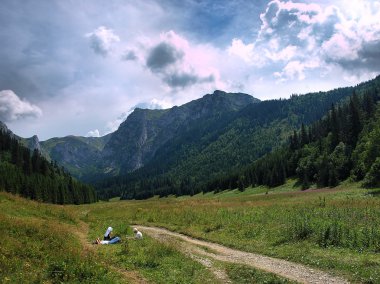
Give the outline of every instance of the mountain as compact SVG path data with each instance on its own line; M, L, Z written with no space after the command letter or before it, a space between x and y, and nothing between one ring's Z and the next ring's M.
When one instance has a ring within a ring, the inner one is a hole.
M120 126L117 131L106 136L98 138L90 137L69 136L61 138L53 138L40 143L42 151L46 156L64 166L75 176L85 181L99 179L105 176L112 176L122 173L124 174L142 167L156 155L157 150L180 133L182 129L189 127L195 121L220 117L240 110L246 106L260 101L246 94L238 93L228 93L218 90L211 94L207 94L203 98L195 100L181 106L163 110L153 110L136 108Z
M341 182L349 178L355 181L362 181L362 185L366 187L380 187L380 79L357 87L349 100L339 105L332 105L328 113L321 119L307 127L303 125L298 131L294 131L287 144L257 160L244 170L233 173L209 182L203 191L225 190L237 187L241 190L250 185L265 185L271 187L282 185L289 177L296 178L304 190L316 184L319 188L336 186Z
M154 194L162 194L183 192L192 193L188 190L203 190L208 182L241 170L272 150L280 147L288 142L289 136L303 125L309 125L324 117L333 104L343 104L355 91L361 93L367 88L380 81L378 77L374 80L352 87L341 88L326 92L319 92L302 95L293 95L288 99L261 101L243 93L228 93L218 90L199 99L180 106L162 110L153 110L136 108L119 127L114 133L98 138L71 136L50 139L39 143L42 153L65 167L75 176L84 181L96 183L104 198L119 195L124 191L125 198L150 196Z
M8 129L7 125L0 121L0 132L5 133L11 137L19 141L23 146L28 148L32 150L36 149L40 151L41 151L41 148L38 137L39 136L35 135L30 138L23 138L15 134L9 129Z
M257 103L260 101L246 94L238 93L228 93L216 90L213 94L209 94L200 99L192 101L179 107L163 110L135 109L133 113L122 123L117 131L113 133L108 143L105 145L102 157L104 162L103 167L110 166L117 172L126 173L140 168L150 161L156 154L158 150L169 141L180 134L183 130L189 128L194 121L206 121L211 118L217 117L221 117L229 113L235 112L251 104Z
M106 180L98 184L98 188L103 191L103 196L117 195L124 191L124 198L145 198L157 194L163 195L184 193L188 194L195 190L202 191L209 181L240 170L253 162L265 154L287 143L290 136L294 130L319 120L326 114L333 104L340 104L348 100L354 91L361 92L375 82L379 82L379 77L374 80L354 87L341 88L326 92L320 92L303 95L293 95L288 99L269 100L247 105L239 110L216 114L191 120L178 130L175 135L156 150L154 156L140 168L130 173Z
M92 137L70 136L59 138L52 138L46 141L40 142L42 154L49 159L56 161L67 169L74 176L83 180L87 180L87 177L98 173L102 173L102 169L99 165L101 160L101 154L105 145L110 139L111 135L107 135L102 137Z
M27 139L23 139L15 135L4 124L0 122L0 191L5 191L20 195L29 198L49 203L68 204L78 204L94 202L97 200L96 194L93 187L81 183L75 180L63 169L53 162L49 162L46 158L41 155L38 149L40 145L37 136ZM28 144L29 148L24 145ZM30 148L34 149L31 152Z

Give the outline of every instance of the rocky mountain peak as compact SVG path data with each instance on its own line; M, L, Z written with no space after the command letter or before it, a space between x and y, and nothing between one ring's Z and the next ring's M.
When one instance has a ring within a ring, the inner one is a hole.
M0 121L0 131L3 132L8 132L8 128L7 127L4 123Z
M32 149L32 150L36 149L41 152L41 148L39 139L37 135L32 136L31 138L27 139L28 148Z

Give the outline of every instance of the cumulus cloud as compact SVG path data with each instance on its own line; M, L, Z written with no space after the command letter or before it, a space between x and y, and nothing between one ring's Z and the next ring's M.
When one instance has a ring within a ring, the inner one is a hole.
M347 72L356 72L360 71L367 72L380 71L380 24L378 20L380 16L380 5L378 1L358 1L358 9L363 15L358 17L349 16L336 6L330 5L324 7L318 4L295 3L291 1L273 0L267 6L264 13L260 15L262 24L258 35L253 42L244 44L241 39L233 39L227 51L231 55L238 56L248 63L260 67L270 67L279 69L272 74L281 81L292 80L302 80L306 78L306 71L319 70L322 75L333 67L338 67Z
M20 99L12 90L4 90L0 92L0 120L8 122L9 121L13 121L28 117L38 117L42 115L41 109L37 106L32 104L25 100Z
M101 55L105 57L106 56L110 53L115 43L120 42L120 40L119 36L114 33L112 29L108 29L103 26L101 26L92 32L85 35L89 39L90 43L90 47L92 48L95 53Z
M133 111L135 108L150 109L163 109L170 108L172 105L172 103L168 101L164 100L152 99L151 101L147 102L140 102L130 109L129 113Z
M306 69L312 69L317 67L320 66L319 62L314 60L303 62L296 60L297 61L292 61L286 64L286 65L281 72L275 72L273 75L279 79L279 82L288 80L289 79L295 80L294 79L302 80L306 78L305 73Z
M229 46L227 50L227 51L230 55L234 55L241 58L243 60L247 63L251 63L256 65L260 65L258 61L260 60L260 57L256 56L255 49L255 47L253 43L248 44L244 44L242 40L235 38L232 41L230 48Z
M100 137L100 133L98 129L94 129L96 130L89 131L86 135L86 137Z

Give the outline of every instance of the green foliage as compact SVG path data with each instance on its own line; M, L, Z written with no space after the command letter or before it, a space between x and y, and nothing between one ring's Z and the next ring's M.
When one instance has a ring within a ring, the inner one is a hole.
M68 204L80 204L94 202L98 199L94 190L91 186L83 184L73 179L64 169L59 167L54 161L50 163L36 150L31 154L29 149L23 146L14 138L7 133L0 131L0 189L29 198L49 203Z
M157 150L155 156L142 168L130 174L107 180L97 185L100 195L106 198L121 194L123 199L143 199L155 195L166 196L172 194L178 195L195 194L206 191L223 190L229 188L246 187L254 183L252 175L244 173L245 167L269 152L283 145L287 140L293 129L303 125L300 137L296 137L294 142L299 147L309 142L310 134L306 125L321 118L332 104L347 98L354 88L343 88L324 93L315 93L302 96L293 95L290 99L273 100L250 104L239 111L222 113L195 120L184 127L179 129L174 138L170 139L161 147ZM274 161L267 163L274 166L258 178L265 180L265 184L275 186L283 183L289 174L286 163L282 162L278 166ZM224 178L232 173L231 177ZM279 161L278 157L272 159Z
M77 207L73 209L84 211L91 210L89 221L97 228L105 228L111 221L116 231L124 232L125 224L141 224L165 227L188 235L246 251L260 253L301 263L340 275L352 282L371 282L376 283L380 281L379 231L380 225L380 201L378 191L359 188L357 184L345 184L333 189L324 189L300 191L294 182L272 189L261 186L257 188L249 188L242 192L237 189L232 191L224 191L214 194L210 193L179 197L156 198L140 201L127 201L105 202L94 205L86 205L82 208ZM250 279L250 274L242 273L242 278ZM139 253L130 247L131 255ZM139 242L132 242L128 245L134 245ZM148 262L143 259L142 264Z
M314 183L319 187L334 187L351 176L355 180L364 180L364 186L378 186L380 181L379 166L376 160L380 155L380 105L376 102L380 101L379 84L379 76L377 79L357 87L348 102L340 104L337 109L333 104L327 115L308 127L302 125L299 132L294 131L289 140L289 144L268 154L254 162L252 166L244 170L212 182L207 186L207 190L214 188L221 190L234 188L242 182L246 185L265 185L273 187L284 183L286 178L297 176L302 189L309 189Z
M119 279L105 267L101 266L98 259L91 253L84 254L80 245L72 232L75 228L72 214L64 209L30 201L0 192L0 234L3 235L0 248L0 282L10 283L115 283Z
M369 171L365 177L364 181L364 185L368 187L379 187L380 185L380 157L377 157L375 161L371 166L370 170Z
M267 272L261 271L247 266L230 264L225 268L227 268L226 272L233 283L240 284L260 283L273 284L296 283L294 282Z

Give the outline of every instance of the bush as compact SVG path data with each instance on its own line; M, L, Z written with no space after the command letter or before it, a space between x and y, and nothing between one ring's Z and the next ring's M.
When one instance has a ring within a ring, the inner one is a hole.
M380 157L377 157L375 161L372 165L369 171L366 175L364 181L364 186L369 187L375 187L380 186Z

